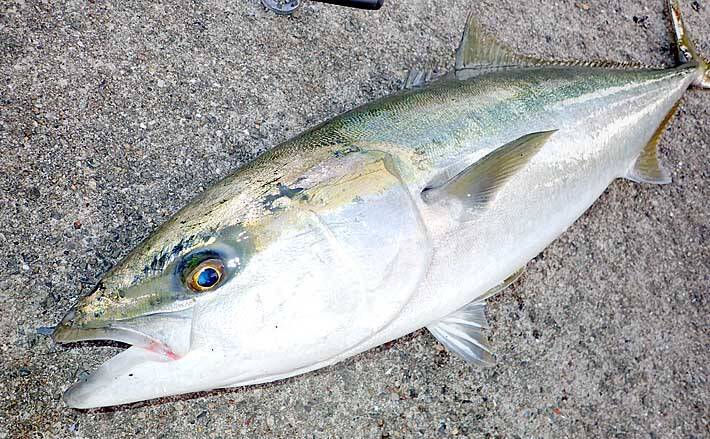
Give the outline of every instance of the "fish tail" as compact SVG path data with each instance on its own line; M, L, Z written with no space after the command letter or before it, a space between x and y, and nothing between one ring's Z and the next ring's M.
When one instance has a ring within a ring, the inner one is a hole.
M700 88L710 89L710 61L703 57L697 52L693 43L690 38L682 19L682 14L679 2L678 0L668 0L669 14L671 18L671 23L675 36L678 60L681 64L694 63L698 66L698 76L693 85Z

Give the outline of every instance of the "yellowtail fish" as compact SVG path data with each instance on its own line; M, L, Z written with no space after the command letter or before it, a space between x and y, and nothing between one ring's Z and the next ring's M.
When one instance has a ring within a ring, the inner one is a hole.
M138 246L67 313L52 335L59 342L101 339L116 340L133 345L69 388L63 397L67 405L78 408L107 406L190 392L268 382L322 368L426 326L446 348L472 363L484 365L495 361L486 341L485 300L511 283L524 266L575 221L617 177L644 183L670 183L670 175L659 163L656 144L688 87L710 88L709 63L697 54L683 27L677 0L669 3L680 63L668 69L614 63L549 61L514 55L468 20L452 72L436 79L425 73L411 74L403 91L342 114L278 146L244 166L198 196Z

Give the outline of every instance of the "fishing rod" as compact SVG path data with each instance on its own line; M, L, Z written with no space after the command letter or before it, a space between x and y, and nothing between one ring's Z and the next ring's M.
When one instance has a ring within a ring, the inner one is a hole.
M261 0L261 2L264 6L278 14L283 15L291 14L300 7L302 6L304 0ZM324 3L361 9L372 10L376 10L380 9L384 2L384 0L312 0Z

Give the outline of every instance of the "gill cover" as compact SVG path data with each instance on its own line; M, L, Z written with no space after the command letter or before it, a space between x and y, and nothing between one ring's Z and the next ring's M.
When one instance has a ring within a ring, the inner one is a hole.
M256 243L256 251L229 289L219 291L195 307L191 346L202 349L232 349L245 355L259 356L271 368L260 376L235 376L235 382L259 379L269 375L283 374L335 356L358 345L391 322L410 299L425 272L431 253L428 237L414 201L389 154L377 151L355 151L333 155L305 173L295 182L284 186L297 189L280 188L279 193L269 199L271 214L257 224L249 227Z

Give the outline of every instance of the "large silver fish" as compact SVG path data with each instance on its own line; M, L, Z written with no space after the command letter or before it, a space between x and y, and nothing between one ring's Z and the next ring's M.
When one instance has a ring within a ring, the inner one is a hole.
M647 183L667 183L671 180L657 158L657 142L687 87L710 88L709 63L697 55L684 30L677 1L669 1L681 65L668 70L610 63L544 61L515 55L484 34L469 20L456 55L455 71L430 82L425 74L410 75L406 90L345 113L269 151L199 195L104 276L92 293L82 298L55 329L54 339L60 342L100 339L118 340L133 345L65 392L64 400L70 407L85 408L118 404L189 392L267 382L323 367L426 326L443 345L472 363L487 364L494 360L485 342L484 300L510 283L525 265L576 220L616 177Z

